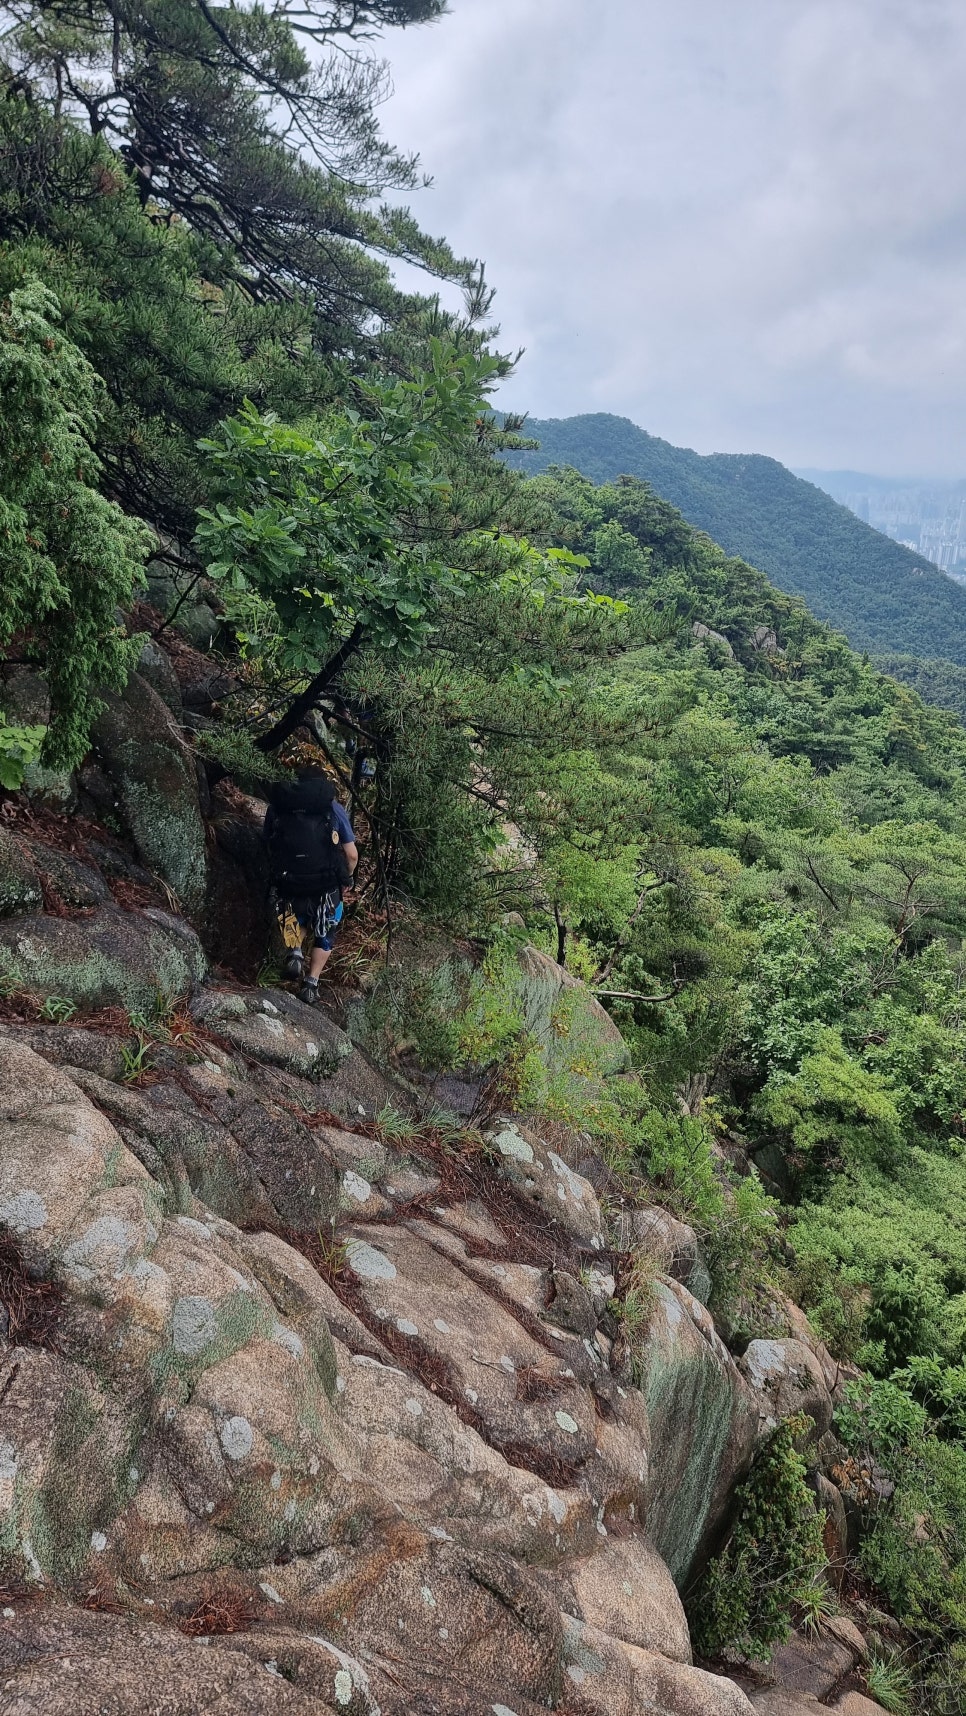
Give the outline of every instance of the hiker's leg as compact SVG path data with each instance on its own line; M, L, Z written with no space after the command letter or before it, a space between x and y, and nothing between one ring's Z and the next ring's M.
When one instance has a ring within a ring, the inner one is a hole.
M307 973L298 994L298 999L309 1005L313 1005L317 999L319 978L331 955L331 945L327 947L320 941L316 941L309 959Z
M338 901L338 896L329 896L319 903L315 925L315 938L308 965L308 973L298 995L299 999L310 1005L315 1002L318 992L318 981L331 955L337 925L336 910L341 919L341 906Z
M321 974L331 956L332 948L318 943L313 948L309 961L309 978L317 980Z

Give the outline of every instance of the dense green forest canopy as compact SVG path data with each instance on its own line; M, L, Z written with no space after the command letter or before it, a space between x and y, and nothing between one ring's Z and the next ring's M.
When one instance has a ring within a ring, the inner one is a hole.
M382 76L365 45L370 30L432 21L437 0L221 9L174 0L40 6L3 6L0 176L0 717L13 670L48 663L49 719L28 729L0 718L0 781L13 790L41 745L51 766L82 759L101 690L124 681L148 624L162 636L200 591L218 620L212 654L226 688L194 743L212 781L227 771L249 786L291 761L294 735L345 773L350 740L377 764L359 795L377 904L468 934L495 962L522 932L562 959L611 1006L633 1051L637 1080L577 1111L573 1091L541 1086L518 1033L493 1038L531 1102L592 1133L616 1172L631 1168L701 1231L713 1271L715 1317L734 1344L773 1329L776 1289L798 1296L840 1358L865 1371L842 1445L888 1466L895 1495L863 1516L862 1571L903 1622L925 1710L960 1712L966 1699L966 740L961 724L873 666L824 622L831 616L865 647L966 651L966 596L895 549L770 461L701 460L632 431L658 463L640 478L619 419L582 419L588 439L541 451L588 469L511 470L519 438L487 409L488 392L509 366L495 348L483 275L379 198L412 182L415 166L382 141L373 116ZM388 263L400 256L466 288L463 314L396 288ZM732 1638L754 1637L747 1606ZM429 1030L424 996L413 1029Z
M909 652L882 653L876 660L883 671L913 688L924 701L955 714L966 724L966 669L950 660L920 657Z
M966 667L966 591L917 554L872 529L821 490L795 476L775 460L756 455L701 455L648 434L626 419L602 413L550 420L529 419L526 428L540 448L509 455L515 467L533 474L552 465L571 466L597 482L610 482L625 473L641 478L729 552L760 568L779 588L804 598L814 613L845 633L854 648L876 655L890 652L945 659Z

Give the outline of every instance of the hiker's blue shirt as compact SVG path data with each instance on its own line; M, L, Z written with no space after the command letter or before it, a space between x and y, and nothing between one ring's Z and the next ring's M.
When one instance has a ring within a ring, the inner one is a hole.
M355 836L346 811L336 800L332 802L332 814L339 833L341 844L355 843Z

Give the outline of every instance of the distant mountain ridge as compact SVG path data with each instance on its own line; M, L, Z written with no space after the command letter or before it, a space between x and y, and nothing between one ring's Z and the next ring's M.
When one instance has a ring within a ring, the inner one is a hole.
M648 434L627 419L600 412L559 419L527 421L526 432L540 441L540 450L506 455L512 466L535 474L553 464L571 465L598 483L624 474L638 476L729 552L760 568L781 590L803 597L816 615L844 632L854 647L874 654L893 653L945 659L966 667L966 591L923 557L875 530L821 489L765 455L699 454Z

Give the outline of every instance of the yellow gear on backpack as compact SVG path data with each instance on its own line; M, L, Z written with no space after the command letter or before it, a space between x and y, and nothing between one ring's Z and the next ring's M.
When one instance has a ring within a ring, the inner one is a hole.
M287 949L298 951L302 947L304 932L293 912L287 908L280 908L277 915L284 943Z

